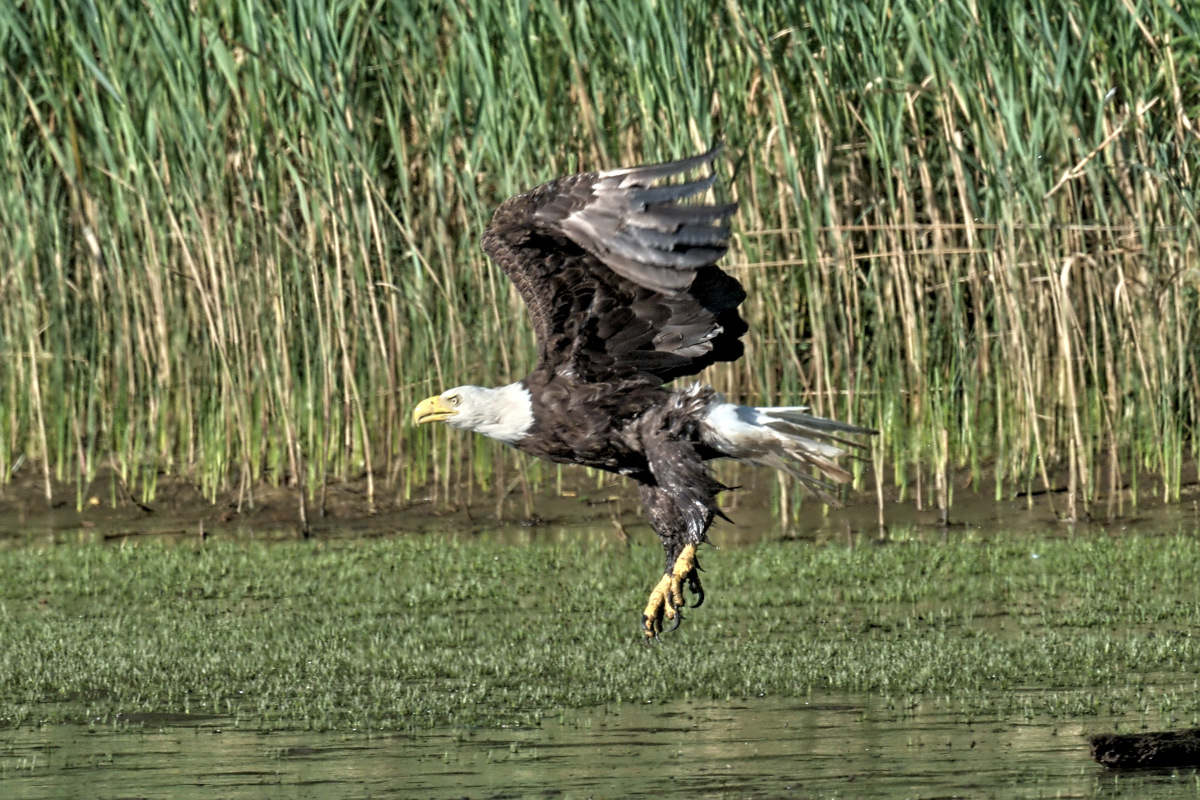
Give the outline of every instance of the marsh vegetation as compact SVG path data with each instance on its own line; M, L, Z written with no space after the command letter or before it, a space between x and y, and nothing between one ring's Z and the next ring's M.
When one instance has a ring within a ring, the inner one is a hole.
M1065 516L1081 516L1099 495L1177 497L1196 455L1200 301L1196 227L1200 25L1192 3L1089 0L872 4L825 0L784 3L533 3L283 2L272 9L238 2L65 4L36 0L0 7L0 173L0 478L37 468L47 495L56 480L80 485L110 466L140 499L153 498L160 474L184 475L210 493L267 481L311 492L328 481L365 476L367 494L405 501L426 485L445 495L545 483L554 473L483 440L408 429L412 402L449 384L504 382L528 369L535 349L516 293L480 253L476 239L500 199L558 174L687 154L725 140L721 191L740 202L728 268L748 286L749 355L704 377L738 400L796 404L884 431L872 456L876 480L951 504L953 471L1001 496L1066 488Z
M754 697L803 698L814 692L869 693L891 708L935 700L962 719L1126 715L1152 726L1200 726L1200 696L1196 693L1200 591L1193 576L1200 545L1192 534L1078 539L1009 534L989 541L967 534L947 541L815 546L805 542L771 542L706 552L710 597L661 647L642 644L637 613L658 558L643 548L573 544L502 546L472 539L451 543L439 536L322 545L311 543L22 548L0 551L0 720L8 726L68 721L110 724L145 713L217 716L261 728L415 730L437 725L532 725L565 709L682 700L722 701Z

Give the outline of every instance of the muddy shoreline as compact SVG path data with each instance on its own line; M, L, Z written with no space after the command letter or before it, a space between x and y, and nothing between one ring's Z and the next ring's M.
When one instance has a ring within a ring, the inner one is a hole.
M345 538L413 534L488 535L515 540L568 536L572 530L587 529L604 538L653 542L653 536L640 514L636 486L615 477L590 475L582 470L567 470L561 484L548 481L541 491L529 494L460 488L447 495L430 486L407 500L376 478L371 498L367 478L331 483L309 496L294 488L260 485L247 492L226 491L210 501L192 481L160 475L154 500L143 504L130 493L113 470L106 471L84 488L53 482L51 502L46 500L44 480L37 470L26 467L10 483L0 485L0 540L108 540L132 537ZM776 537L825 539L842 535L885 538L900 533L975 530L1099 530L1117 532L1200 527L1200 489L1193 466L1178 503L1164 503L1145 490L1157 484L1146 478L1136 507L1129 496L1097 498L1084 520L1064 520L1066 492L1048 490L997 502L993 487L973 492L966 477L956 479L947 525L930 497L905 497L886 485L881 505L869 475L863 490L848 492L842 508L827 508L815 501L805 503L797 519L782 520L771 509L778 504L771 475L757 470L742 476L742 487L723 496L723 505L735 524L717 521L713 540L730 545Z

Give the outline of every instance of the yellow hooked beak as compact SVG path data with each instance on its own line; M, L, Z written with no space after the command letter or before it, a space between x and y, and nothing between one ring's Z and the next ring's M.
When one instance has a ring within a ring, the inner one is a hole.
M418 425L429 422L442 421L457 414L458 410L446 403L442 396L438 395L422 400L415 408L413 414L413 425Z

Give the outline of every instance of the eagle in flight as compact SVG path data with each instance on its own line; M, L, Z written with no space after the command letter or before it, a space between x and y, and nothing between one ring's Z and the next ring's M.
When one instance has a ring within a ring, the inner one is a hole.
M746 296L739 282L715 265L726 251L733 205L684 202L712 188L716 173L688 181L687 176L712 164L720 148L684 160L563 177L506 200L498 209L482 238L483 249L512 280L527 306L537 339L537 365L523 380L495 388L462 385L420 402L414 411L414 424L439 421L502 441L526 453L555 462L581 465L624 475L638 483L644 512L665 550L665 570L644 611L641 627L647 640L659 637L667 620L680 624L686 586L698 607L704 598L695 555L716 515L725 518L715 499L725 489L708 467L713 458L732 458L785 471L828 503L830 483L811 474L811 470L842 484L852 476L835 461L858 443L846 438L875 431L807 414L805 407L751 407L729 402L709 385L666 388L668 382L742 355L746 326L737 309Z

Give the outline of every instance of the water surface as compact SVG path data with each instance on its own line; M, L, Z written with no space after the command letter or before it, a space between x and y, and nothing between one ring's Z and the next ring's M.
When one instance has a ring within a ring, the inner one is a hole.
M1084 735L1099 729L1136 728L1136 722L1096 718L1085 722L966 720L929 699L905 708L868 696L828 694L801 700L753 699L723 703L687 702L571 711L531 729L437 729L411 734L260 732L229 727L226 720L147 719L123 730L54 726L0 732L0 795L15 800L42 798L338 798L357 797L488 798L499 797L878 798L1200 797L1200 776L1193 770L1116 774L1091 761Z

